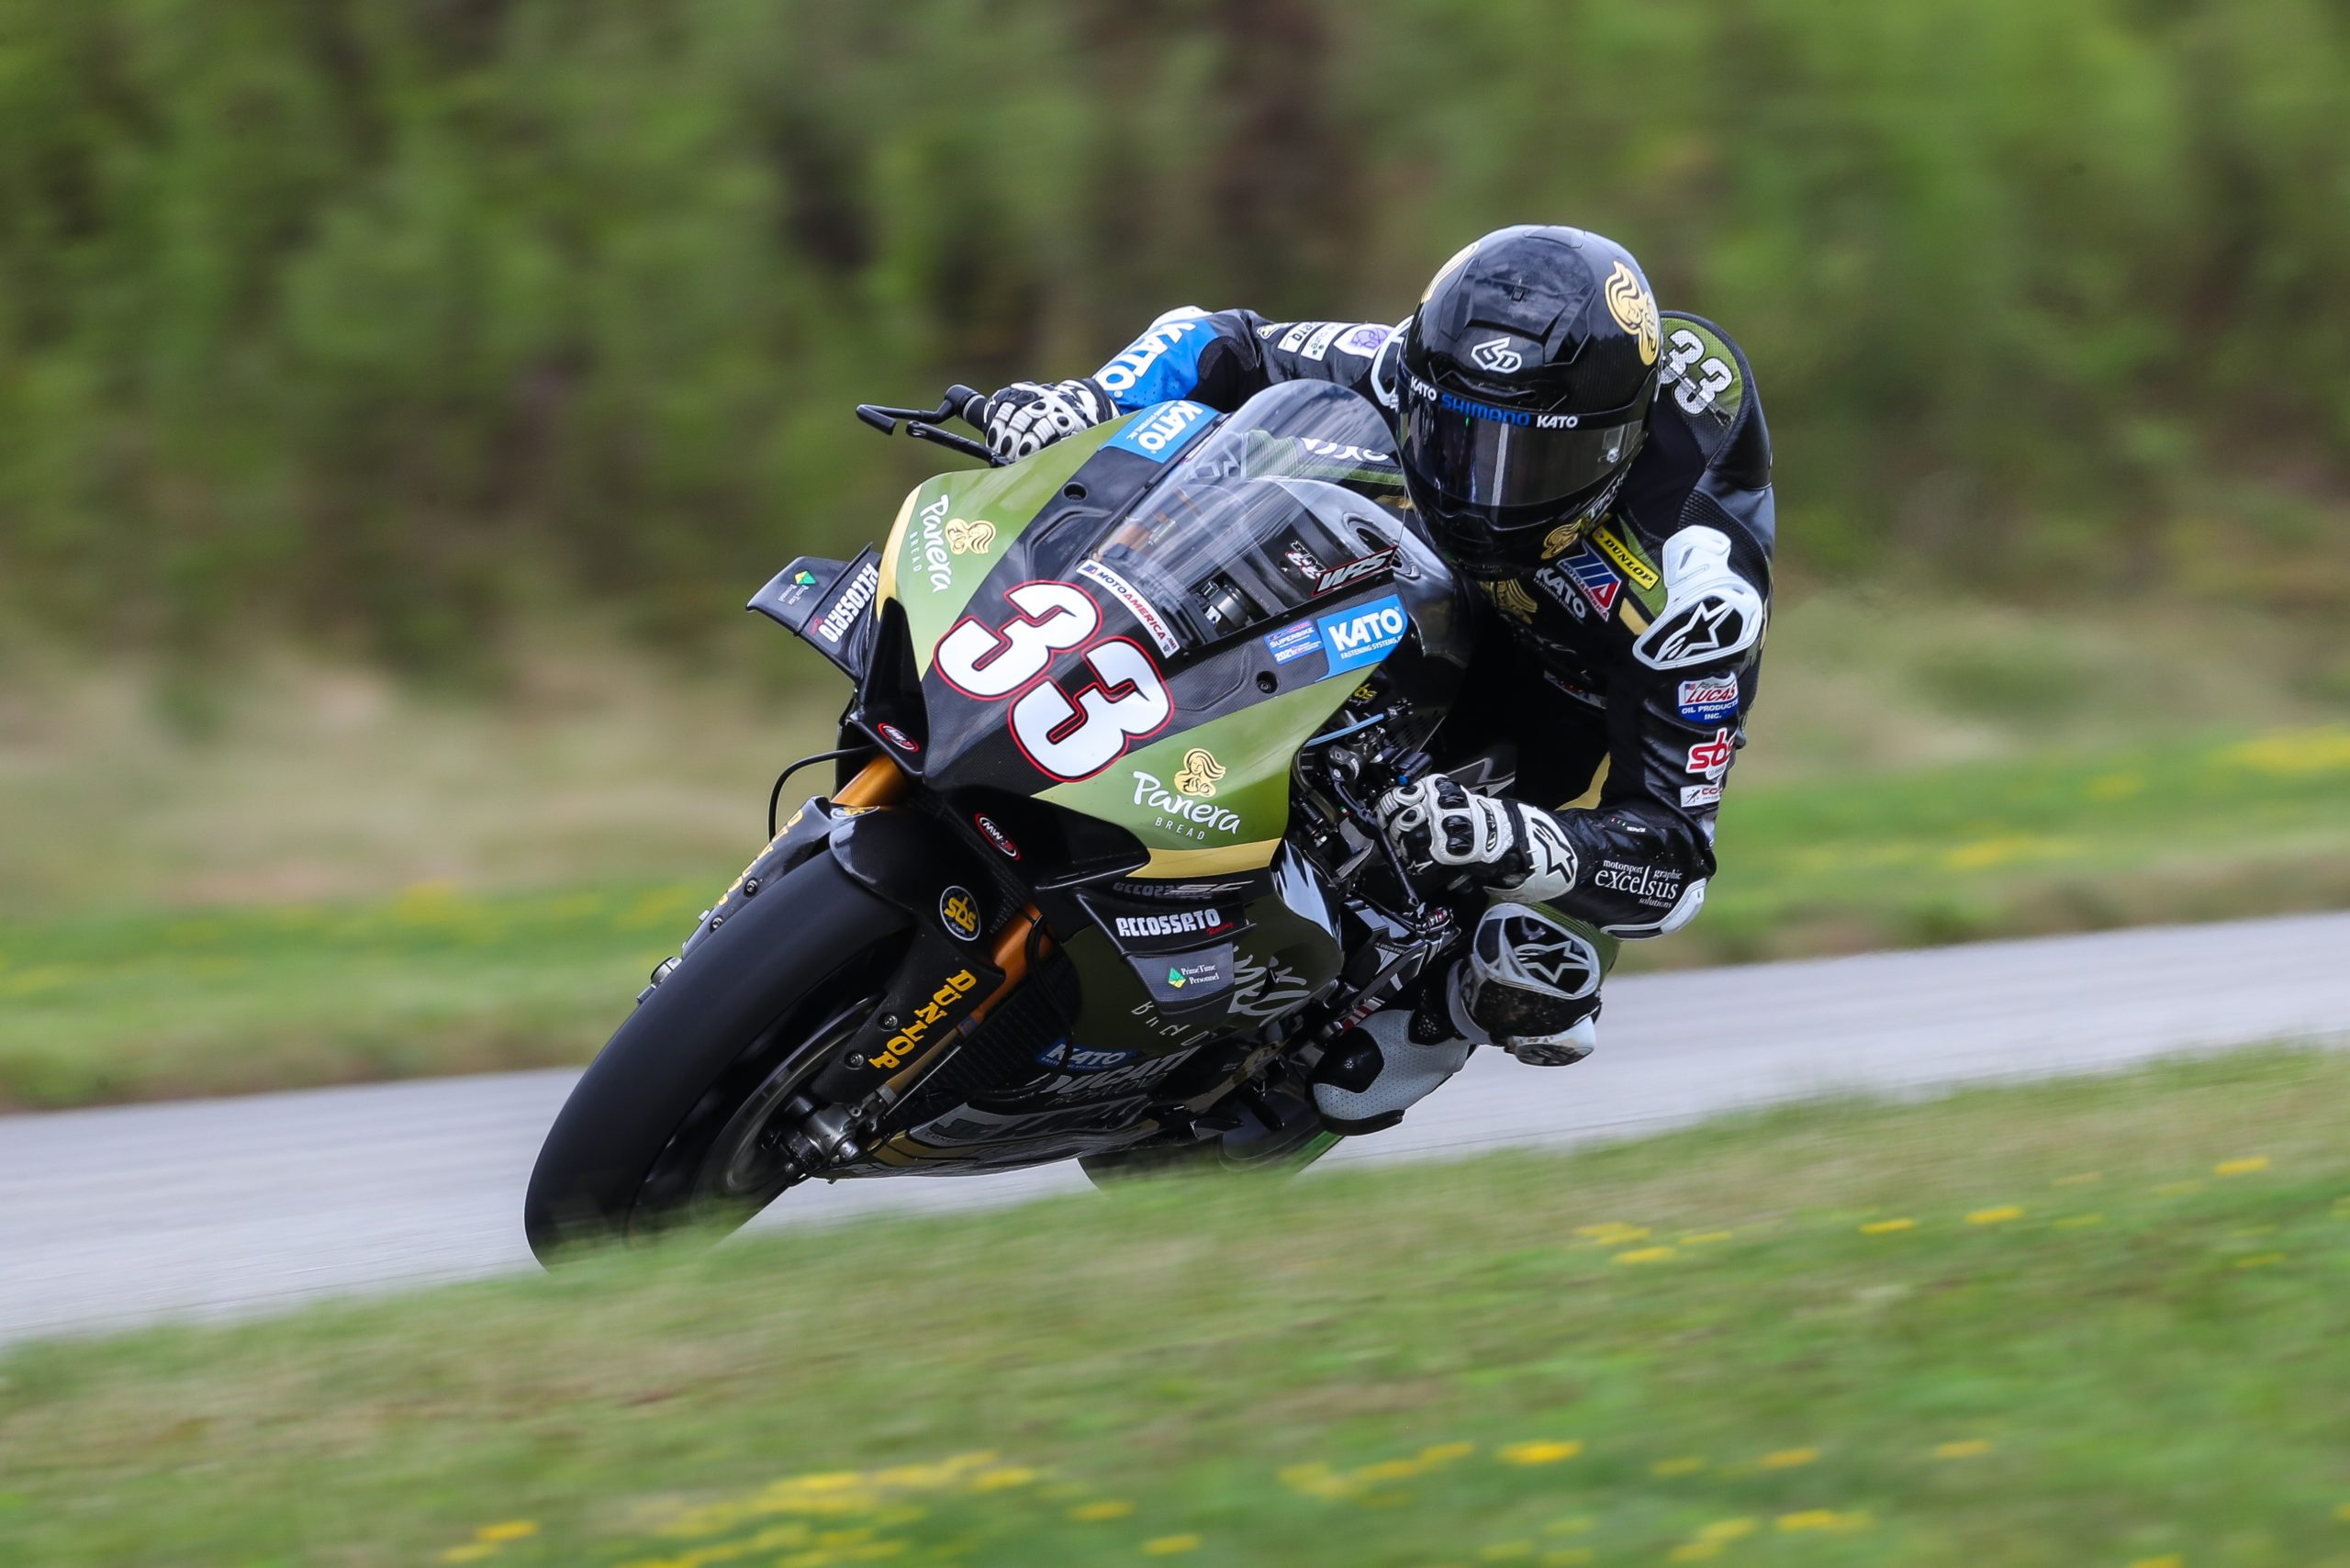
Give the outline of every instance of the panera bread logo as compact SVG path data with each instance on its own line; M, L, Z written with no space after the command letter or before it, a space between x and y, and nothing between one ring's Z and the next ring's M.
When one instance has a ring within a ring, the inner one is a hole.
M1134 805L1148 807L1169 817L1181 819L1219 832L1237 835L1241 823L1237 812L1169 790L1157 777L1137 769L1132 775L1135 781ZM1179 787L1188 775L1178 774ZM1213 779L1205 781L1213 788Z
M1216 781L1225 776L1226 769L1206 748L1193 748L1186 752L1174 781L1176 790L1184 795L1203 799L1214 796Z

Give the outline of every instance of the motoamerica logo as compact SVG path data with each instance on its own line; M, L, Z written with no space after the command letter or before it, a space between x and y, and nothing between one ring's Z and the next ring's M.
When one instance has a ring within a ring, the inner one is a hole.
M1202 800L1191 799L1169 790L1156 776L1136 769L1132 775L1136 784L1133 804L1148 807L1161 814L1161 825L1176 826L1165 819L1175 818L1225 834L1237 834L1241 822L1237 812ZM1192 832L1189 836L1203 836Z

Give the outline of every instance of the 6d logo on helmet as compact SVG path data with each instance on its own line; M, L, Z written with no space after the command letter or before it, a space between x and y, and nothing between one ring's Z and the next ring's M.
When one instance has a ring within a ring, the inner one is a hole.
M912 1018L877 1052L868 1058L870 1065L890 1070L900 1068L934 1029L946 1024L957 1006L975 990L979 981L971 971L965 969L946 978L929 1001L915 1008Z
M980 917L977 902L970 890L959 886L950 886L942 892L939 907L940 920L950 935L963 941L975 940L979 934Z

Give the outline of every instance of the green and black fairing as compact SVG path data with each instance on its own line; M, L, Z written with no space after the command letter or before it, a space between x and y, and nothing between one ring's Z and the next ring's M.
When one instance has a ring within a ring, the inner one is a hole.
M858 682L843 734L867 737L921 783L915 795L1013 894L1025 890L1057 938L1065 1012L1041 1009L1020 1055L996 1061L984 1088L941 1083L890 1117L898 1132L846 1173L1026 1163L1131 1143L1195 1096L1221 1094L1252 1037L1333 984L1347 954L1337 903L1309 860L1286 848L1294 759L1316 734L1376 711L1399 743L1423 745L1459 687L1469 622L1450 572L1409 521L1385 427L1371 405L1332 386L1293 382L1269 390L1227 417L1193 403L1165 404L1061 442L1013 466L939 476L909 495L878 558L793 564L752 603L814 642ZM1076 734L1121 704L1139 714L1081 756L1015 710L1050 707ZM1099 621L1002 694L988 666L1090 616ZM821 635L846 619L855 628L827 647ZM872 614L844 613L862 595Z

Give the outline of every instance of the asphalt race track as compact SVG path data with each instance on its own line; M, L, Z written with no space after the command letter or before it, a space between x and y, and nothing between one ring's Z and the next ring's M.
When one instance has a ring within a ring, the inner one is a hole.
M1489 1051L1394 1131L1341 1148L1328 1161L1440 1158L1505 1144L1558 1144L1630 1136L1762 1103L1852 1090L1903 1093L1965 1081L2093 1071L2162 1054L2277 1040L2350 1041L2350 913L1632 978L1611 986L1599 1054L1573 1070L1531 1070ZM539 1143L574 1075L553 1071L284 1093L241 1099L0 1118L0 1340L173 1317L253 1314L319 1296L532 1267L519 1230L520 1194ZM834 1220L866 1210L958 1207L1083 1188L1083 1177L1069 1166L991 1178L838 1183L794 1192L759 1224Z

